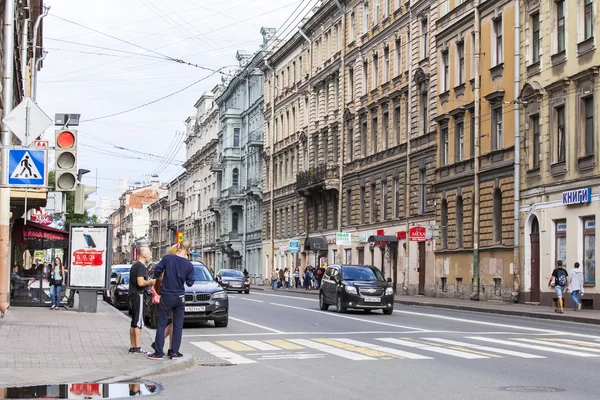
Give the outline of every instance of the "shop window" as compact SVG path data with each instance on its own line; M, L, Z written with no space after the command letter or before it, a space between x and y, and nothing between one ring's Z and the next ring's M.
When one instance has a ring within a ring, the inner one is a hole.
M493 236L493 240L495 244L501 244L502 240L502 194L499 188L494 191L493 204L493 230L494 234Z
M358 265L364 265L364 248L358 248Z
M584 283L589 284L595 284L595 266L596 262L595 253L595 237L596 225L595 218L592 217L583 219L583 253Z
M447 248L448 244L448 204L446 199L445 198L442 202L441 209L441 224L440 228L442 237L442 241L441 245L443 249Z
M463 248L463 200L462 196L459 196L456 203L456 209L455 213L456 215L456 248Z
M567 225L566 220L555 221L555 259L556 261L560 260L566 263L567 249L567 236L566 238L567 230ZM534 233L539 233L537 232L531 232Z

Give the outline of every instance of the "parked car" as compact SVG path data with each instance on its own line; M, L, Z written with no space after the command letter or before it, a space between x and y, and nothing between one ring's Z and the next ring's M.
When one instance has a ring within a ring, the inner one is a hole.
M129 272L122 272L117 274L117 277L114 283L111 283L110 294L111 303L118 309L125 309L129 308L129 279L130 275Z
M111 301L110 291L112 286L116 281L116 279L119 273L124 272L129 272L131 268L131 264L116 264L118 265L113 265L111 268L111 277L109 287L107 290L103 290L102 295L103 293L103 300L107 302Z
M328 310L330 305L335 305L338 312L343 313L349 308L369 311L375 309L382 309L384 314L389 315L393 314L394 294L391 278L385 279L380 270L373 266L363 265L332 265L327 268L323 277L319 291L319 305L321 310Z
M228 297L224 289L217 283L213 279L207 267L202 263L193 261L195 282L193 286L189 287L185 286L185 305L184 322L202 322L213 321L216 327L227 327L228 323L228 312L229 310ZM158 305L152 304L151 294L147 292L144 298L144 314L145 322L154 330L157 326L157 317ZM157 264L153 263L148 266L148 275L153 276L154 270Z
M241 294L243 290L248 295L250 291L250 284L248 280L242 272L238 270L230 269L222 269L216 274L215 281L221 285L225 290L232 291L236 291Z

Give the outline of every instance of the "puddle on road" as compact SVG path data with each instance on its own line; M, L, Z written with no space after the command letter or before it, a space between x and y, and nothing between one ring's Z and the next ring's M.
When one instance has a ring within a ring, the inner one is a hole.
M151 396L157 394L161 391L161 387L157 384L145 382L135 382L133 383L115 383L111 384L89 383L81 383L50 385L27 386L21 387L0 387L0 399L37 399L42 398L65 399L115 399L144 396Z

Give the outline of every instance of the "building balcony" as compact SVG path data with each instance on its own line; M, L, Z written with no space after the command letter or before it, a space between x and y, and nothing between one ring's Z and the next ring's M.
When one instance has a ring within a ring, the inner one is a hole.
M264 144L264 140L262 128L254 131L249 134L248 139L248 146L251 147L262 147Z
M307 197L315 193L330 190L339 190L339 167L336 165L328 166L325 164L321 164L315 168L311 167L308 171L303 171L297 174L296 179L296 191L300 196Z
M150 247L154 249L158 248L158 242L151 242L150 245Z
M210 198L208 207L209 211L214 212L220 212L220 206L219 199L217 198Z
M185 193L182 191L177 191L176 194L176 201L181 202L179 203L184 204L185 200Z
M173 220L169 220L167 225L167 229L170 230L176 231L177 229L177 221Z
M237 186L232 186L222 191L222 198L226 198L233 197L243 196L244 193L241 187Z
M221 163L216 160L212 160L210 164L210 171L213 172L217 172L219 173L223 171L223 168Z

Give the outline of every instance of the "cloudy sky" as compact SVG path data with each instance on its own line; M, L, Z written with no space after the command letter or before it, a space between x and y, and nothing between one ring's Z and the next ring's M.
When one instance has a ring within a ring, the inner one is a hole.
M286 20L295 13L304 15L312 2L297 0L231 0L225 3L206 0L45 0L51 8L49 16L44 19L44 47L48 53L38 77L37 102L52 119L55 113L79 113L83 122L79 125L79 148L78 167L92 170L83 178L86 185L98 185L98 196L117 197L119 178L129 178L132 182L148 180L150 175L158 174L162 182L171 181L182 169L180 165L185 157L183 140L184 120L195 112L193 105L201 95L220 81L220 76L202 68L179 64L167 58L175 58L210 69L216 69L226 66L225 72L235 69L235 54L237 50L256 51L261 43L260 27L264 26L278 28L289 25ZM44 139L54 142L54 128L45 131ZM159 101L155 101L193 84L190 88ZM120 114L137 106L141 108Z

